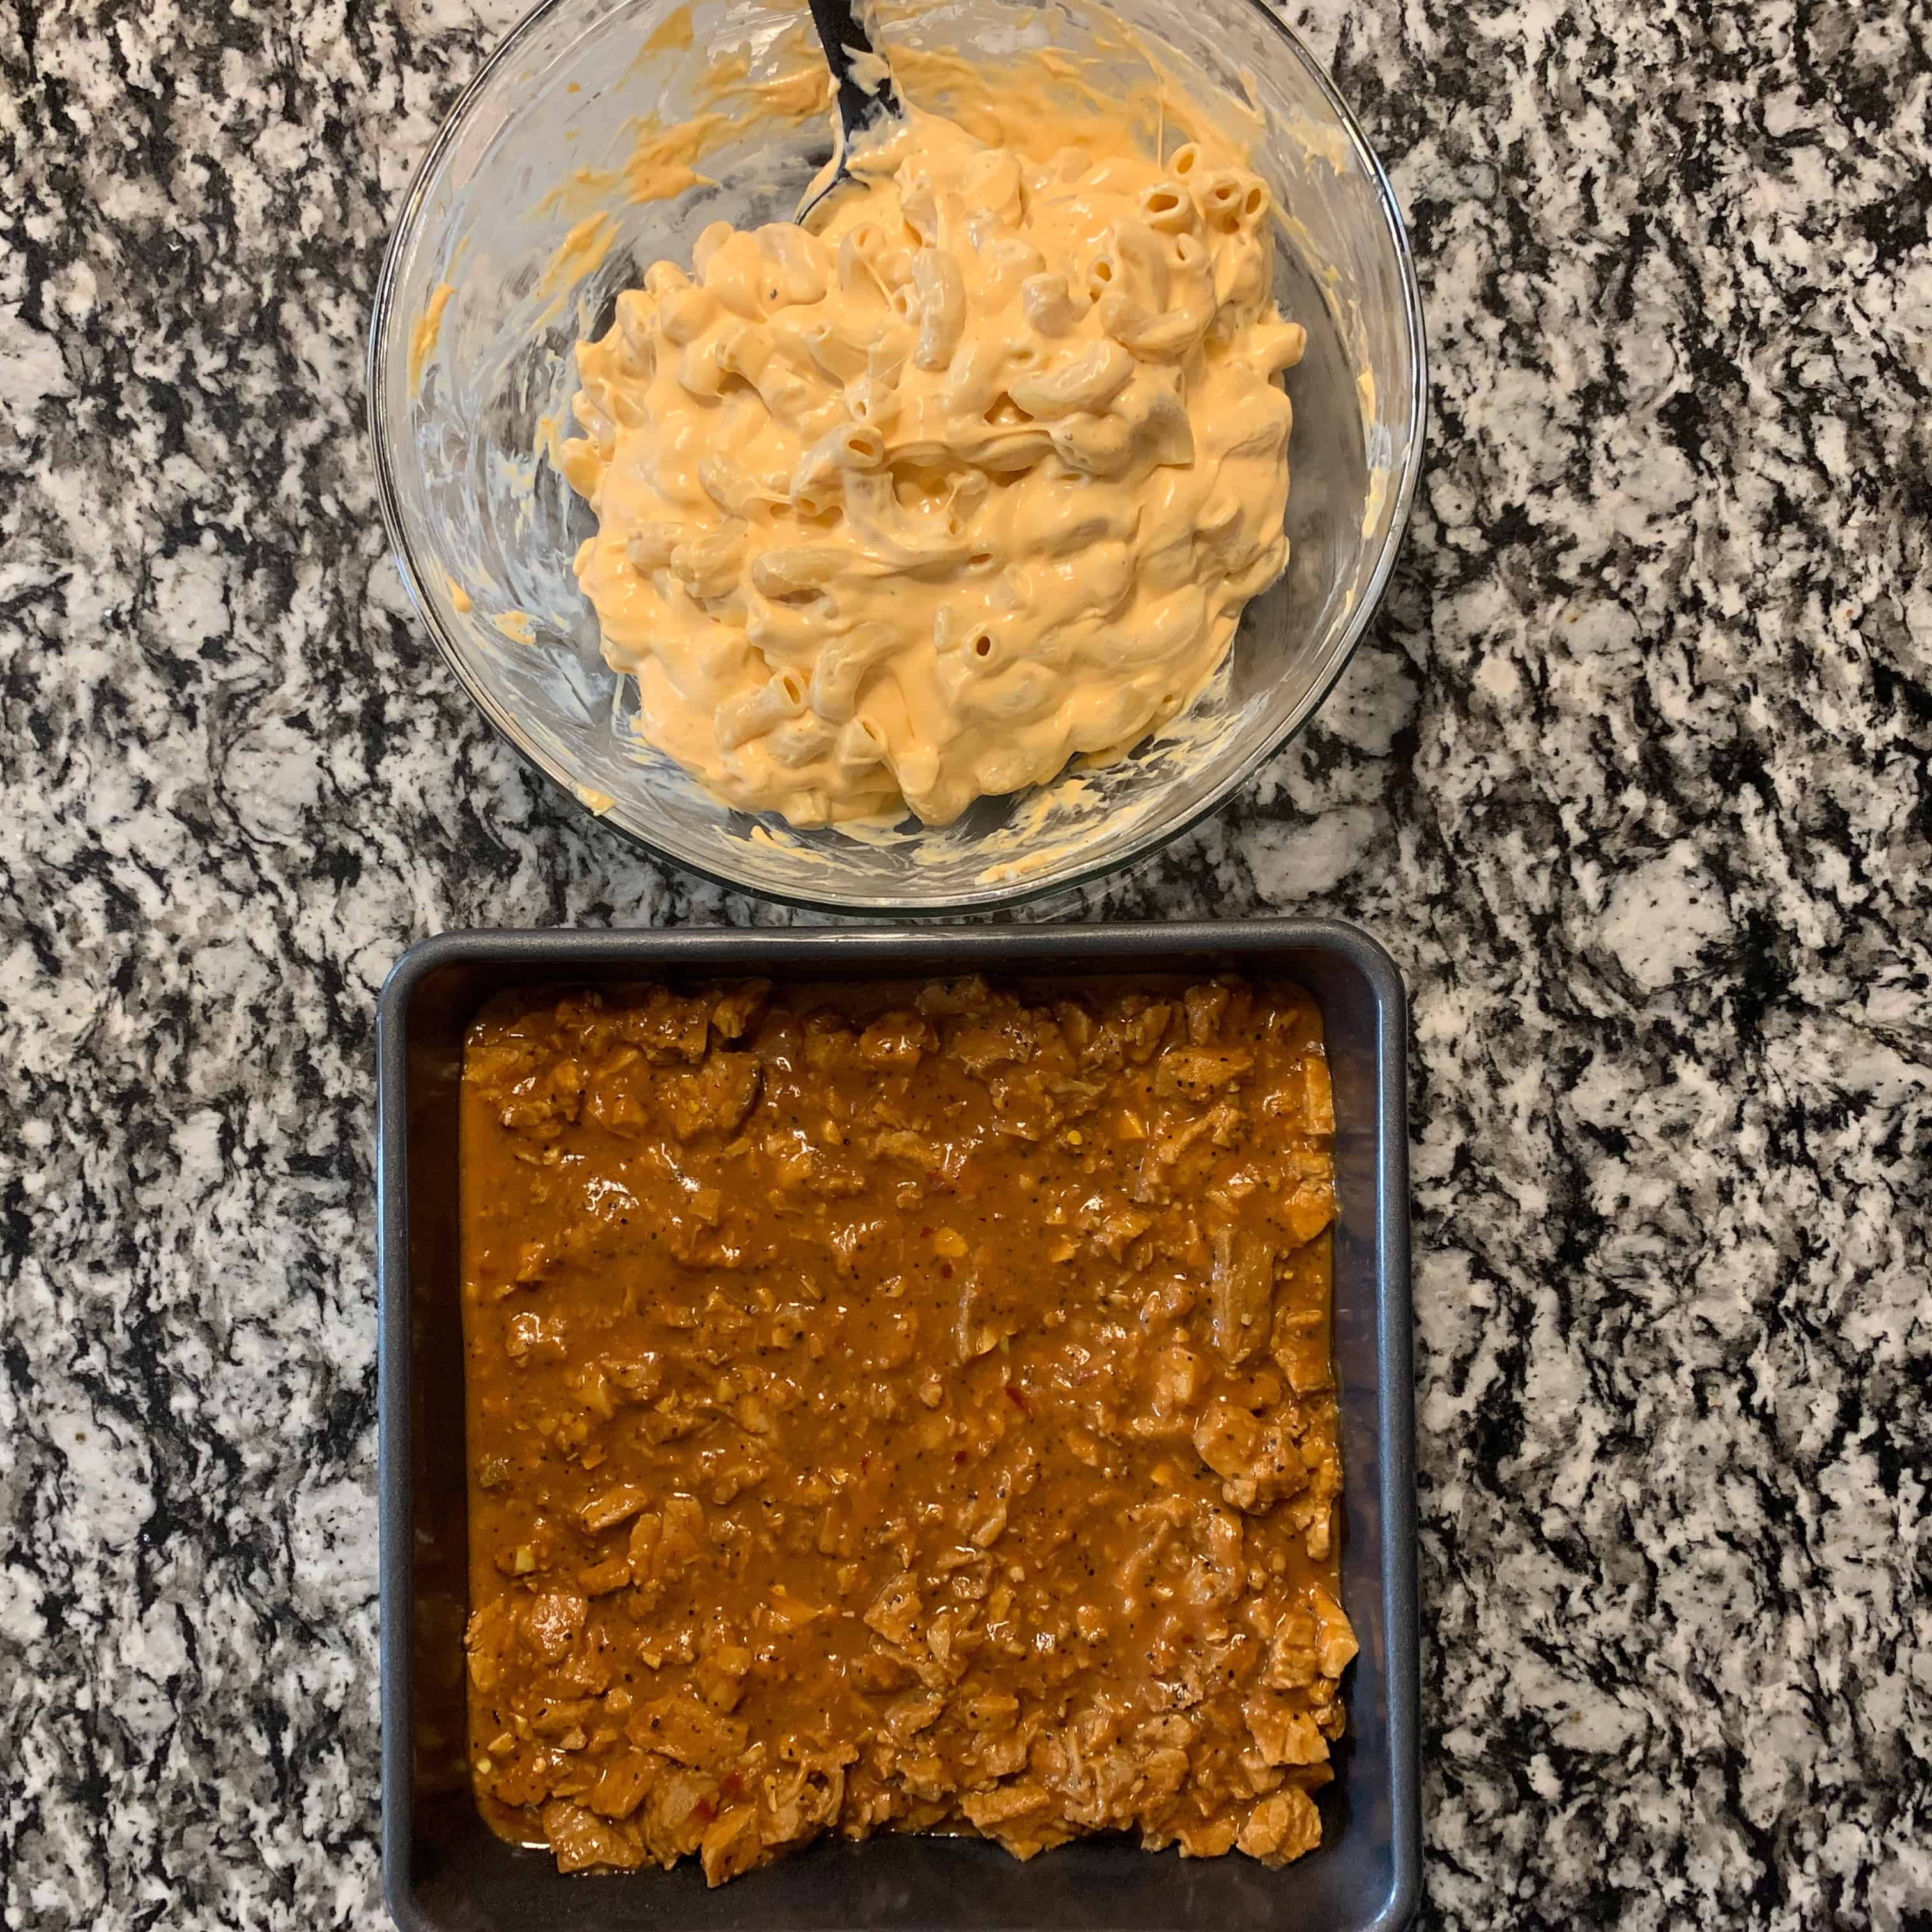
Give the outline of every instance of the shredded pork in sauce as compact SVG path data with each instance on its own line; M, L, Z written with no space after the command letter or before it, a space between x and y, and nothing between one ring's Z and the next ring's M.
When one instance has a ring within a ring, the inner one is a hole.
M715 1885L828 1832L980 1832L1024 1858L1088 1831L1131 1831L1147 1846L1285 1862L1314 1847L1353 1637L1337 1598L1336 1412L1329 1342L1333 1114L1316 1009L1303 992L1240 983L1000 991L972 979L916 986L641 988L510 997L485 1009L466 1042L461 1174L472 1611L467 1632L472 1773L484 1814L504 1836L548 1844L565 1870L700 1858Z

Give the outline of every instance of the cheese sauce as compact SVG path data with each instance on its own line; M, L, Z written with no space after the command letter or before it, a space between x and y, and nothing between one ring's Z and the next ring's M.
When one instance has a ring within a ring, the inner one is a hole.
M1276 378L1302 354L1305 332L1274 308L1269 189L1211 134L1141 152L1122 122L1069 105L1056 117L1052 85L996 89L960 124L916 109L890 136L854 158L860 186L835 196L820 232L785 224L705 230L689 268L662 262L622 297L609 334L579 346L578 426L560 460L599 520L577 561L611 665L637 679L640 732L731 803L808 826L913 811L929 824L949 823L976 799L1050 781L1075 756L1118 757L1190 703L1222 661L1244 604L1282 571L1291 406Z

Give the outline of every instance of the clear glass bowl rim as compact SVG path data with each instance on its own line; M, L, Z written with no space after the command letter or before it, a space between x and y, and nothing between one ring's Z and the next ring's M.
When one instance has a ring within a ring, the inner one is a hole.
M694 873L722 888L805 910L834 914L919 918L985 914L1068 892L1132 868L1213 814L1309 722L1346 668L1380 608L1406 532L1424 460L1428 400L1427 352L1421 296L1407 229L1385 170L1353 112L1318 59L1267 0L1240 0L1273 28L1328 104L1371 182L1397 262L1403 308L1402 328L1414 372L1402 467L1391 514L1367 583L1325 668L1282 727L1227 770L1196 806L1169 823L1150 826L1120 852L1078 866L1059 877L995 886L966 898L928 903L864 894L830 898L755 885L676 850L620 817L621 805L596 815L658 861ZM512 59L548 17L580 0L538 0L490 52L449 110L417 166L381 264L373 304L364 367L368 422L382 521L411 605L466 693L510 747L584 809L572 779L550 766L527 740L516 721L472 676L422 588L422 566L410 540L386 426L391 335L408 324L397 310L396 293L432 181L500 65Z

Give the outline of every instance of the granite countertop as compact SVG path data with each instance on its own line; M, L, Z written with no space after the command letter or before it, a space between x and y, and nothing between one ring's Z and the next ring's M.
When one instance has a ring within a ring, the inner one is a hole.
M1360 920L1395 953L1412 990L1428 1923L1932 1926L1932 1445L1928 1067L1932 1067L1931 49L1923 8L1360 2L1293 16L1359 105L1414 220L1434 356L1434 451L1393 596L1341 690L1234 808L1090 908L1111 916L1300 909ZM0 1894L10 1928L378 1924L370 1029L378 984L408 941L452 925L776 918L647 862L527 775L482 724L410 619L378 526L362 418L361 338L389 218L441 112L522 0L135 9L65 0L0 22L0 1225L8 1320L0 1340Z

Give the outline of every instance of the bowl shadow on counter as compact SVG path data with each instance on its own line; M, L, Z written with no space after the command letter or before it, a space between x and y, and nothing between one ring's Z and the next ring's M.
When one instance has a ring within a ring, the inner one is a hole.
M1168 1928L1208 1924L1220 1932L1382 1932L1406 1922L1415 1900L1419 1859L1413 1418L1407 1235L1405 997L1392 963L1371 938L1337 922L1283 919L1240 924L986 929L460 934L423 942L392 974L379 1016L383 1864L390 1908L406 1932L560 1932L564 1928ZM506 986L754 974L770 977L898 978L969 971L1132 976L1232 969L1291 979L1312 992L1322 1009L1337 1114L1335 1332L1345 1466L1341 1568L1345 1601L1362 1646L1344 1684L1350 1730L1335 1753L1336 1779L1320 1796L1324 1843L1304 1860L1275 1871L1238 1856L1191 1862L1115 1835L1077 1841L1022 1864L992 1844L966 1838L886 1834L857 1845L832 1839L711 1891L693 1860L670 1872L562 1877L547 1852L509 1846L489 1831L472 1800L466 1762L462 1629L467 1615L466 1511L457 1187L457 1107L464 1029L484 998Z

